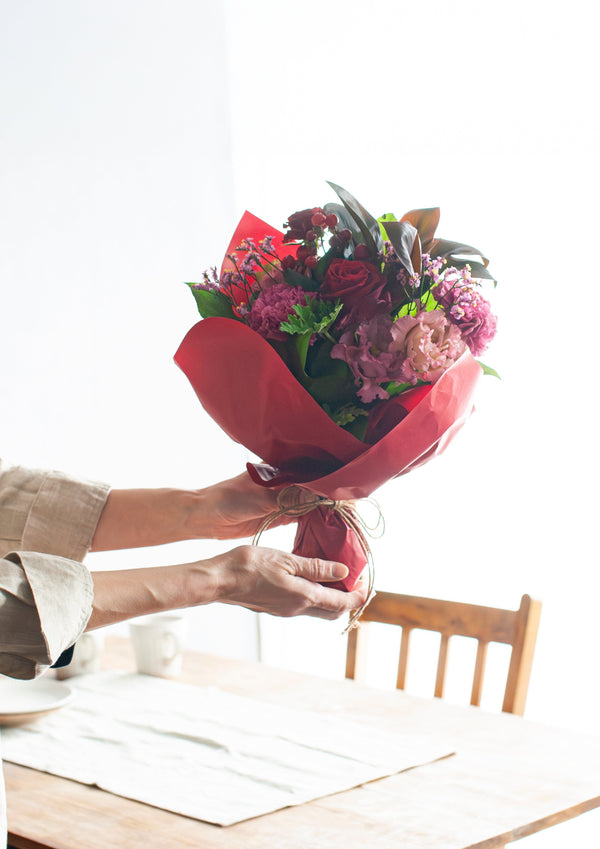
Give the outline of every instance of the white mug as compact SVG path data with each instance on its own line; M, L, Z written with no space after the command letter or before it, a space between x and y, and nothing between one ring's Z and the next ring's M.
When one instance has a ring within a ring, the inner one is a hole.
M77 641L75 645L72 659L69 665L56 669L56 677L60 679L65 679L77 675L97 672L100 667L100 659L104 643L104 634L100 631L95 630L84 633Z
M170 678L178 676L181 672L183 643L186 622L183 614L169 613L137 618L129 623L130 639L132 643L138 672L154 676Z

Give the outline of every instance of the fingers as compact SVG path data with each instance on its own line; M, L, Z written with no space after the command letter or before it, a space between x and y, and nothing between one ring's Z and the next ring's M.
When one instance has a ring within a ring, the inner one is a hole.
M367 587L359 584L356 589L349 593L324 587L319 587L312 604L304 613L309 616L332 620L336 619L343 615L359 608L365 603L367 596Z
M323 586L321 582L338 580L347 576L348 570L345 565L313 558L304 558L276 550L250 546L242 546L218 558L223 564L221 569L223 592L219 600L282 617L307 615L330 619L334 619L362 605L367 591L360 586L351 593Z
M328 561L316 558L304 558L299 556L295 556L295 560L297 565L295 573L298 577L302 577L315 582L332 582L346 578L349 572L348 568L343 563Z
M348 612L362 606L367 599L368 588L360 582L351 593L323 586L321 582L336 581L347 577L349 570L344 564L313 558L305 558L293 555L284 555L280 552L272 551L273 554L285 557L287 568L291 565L294 571L290 586L293 579L294 589L304 607L300 614L329 619L335 619Z

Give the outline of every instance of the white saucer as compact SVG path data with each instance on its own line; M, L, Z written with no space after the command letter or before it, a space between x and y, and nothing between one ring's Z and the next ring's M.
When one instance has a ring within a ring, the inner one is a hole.
M70 702L73 696L73 691L65 684L54 680L41 678L30 680L21 680L0 676L0 726L17 725L32 721L47 713L57 709Z

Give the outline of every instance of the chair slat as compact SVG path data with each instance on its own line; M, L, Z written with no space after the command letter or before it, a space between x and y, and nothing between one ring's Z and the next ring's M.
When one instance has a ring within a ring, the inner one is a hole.
M478 641L477 651L471 697L470 701L471 705L479 706L481 701L485 668L487 657L488 643L483 641Z
M361 616L361 621L373 621L441 632L448 631L453 634L494 642L513 644L520 612L458 602L424 598L378 591Z
M435 686L435 696L443 697L448 659L450 637L454 635L475 638L478 644L470 703L479 706L482 694L488 646L492 642L511 645L512 651L502 710L522 714L524 710L542 604L526 595L522 597L519 610L507 610L464 603L378 591L362 614L359 628L349 631L346 670L346 678L360 678L367 662L365 635L369 621L401 626L402 632L397 677L397 688L405 689L412 630L437 631L441 636Z
M443 698L448 657L449 634L442 634L441 638L436 677L435 690L434 695L439 698Z
M405 689L411 634L412 629L403 626L400 648L400 655L399 659L397 680L396 687L399 689Z

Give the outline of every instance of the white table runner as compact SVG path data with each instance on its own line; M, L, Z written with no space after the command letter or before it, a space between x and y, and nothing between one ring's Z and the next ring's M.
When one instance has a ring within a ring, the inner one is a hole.
M12 762L99 787L103 790L197 819L225 826L343 790L453 754L453 747L440 745L421 735L384 733L373 727L339 719L330 714L303 711L242 697L211 687L203 688L125 672L106 672L69 679L76 695L73 703L26 726L2 729L3 758Z

